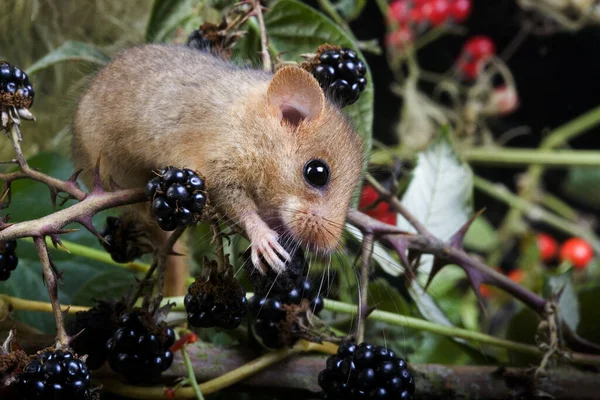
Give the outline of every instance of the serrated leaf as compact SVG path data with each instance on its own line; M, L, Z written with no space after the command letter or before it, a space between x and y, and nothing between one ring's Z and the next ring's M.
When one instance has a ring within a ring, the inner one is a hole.
M152 7L147 26L145 35L147 43L160 42L165 41L168 35L187 20L194 16L194 9L198 2L191 0L155 0Z
M128 294L130 290L136 283L133 273L123 270L102 272L96 275L91 279L87 280L72 296L74 304L88 306L94 306L94 300L119 299Z
M335 7L339 12L347 21L351 21L357 18L363 10L367 3L366 0L338 0L334 2Z
M447 240L469 220L472 209L473 175L469 166L460 160L454 151L447 135L441 135L439 139L432 143L426 151L419 153L416 167L411 181L402 200L402 205L434 235L443 240ZM416 232L406 219L398 214L397 227L403 231ZM421 272L428 273L431 267L432 258L422 260L420 267Z
M487 253L494 249L498 243L498 235L491 223L482 215L481 215L475 219L469 228L464 239L464 245L467 249L485 253Z
M549 276L546 283L549 294L557 293L562 290L562 293L559 299L559 314L561 319L576 333L580 320L580 312L578 298L574 288L572 276L569 272L565 274Z
M281 56L286 61L300 61L300 55L304 53L314 53L319 45L326 43L352 48L356 51L360 58L364 60L362 53L358 50L357 45L343 30L323 14L314 9L295 0L280 0L275 3L265 16L265 23L271 44L278 52L286 52ZM368 85L355 104L344 108L344 112L348 115L355 128L363 139L365 157L370 152L373 118L373 87L371 74L369 69L367 75Z
M569 198L596 210L600 210L600 168L571 167L568 170L566 178L563 181L561 188L562 193L565 197Z
M27 74L33 74L58 63L70 61L86 61L94 64L103 65L109 61L110 57L96 46L88 43L73 41L66 41L59 47L51 51L26 69Z

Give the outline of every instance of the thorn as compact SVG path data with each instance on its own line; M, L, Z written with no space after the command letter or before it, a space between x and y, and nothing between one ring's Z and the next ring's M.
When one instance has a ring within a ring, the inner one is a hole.
M428 291L427 290L434 278L440 271L441 269L447 265L449 265L449 263L445 262L446 261L441 258L436 256L433 261L432 267L426 284L424 288L424 291Z
M466 234L470 226L471 226L475 219L485 212L485 207L484 207L472 216L454 235L450 238L449 243L452 248L459 249L463 249L463 241Z
M93 224L92 219L90 216L85 216L80 218L75 222L77 222L83 226L89 231L102 241L104 241L104 239L101 234L97 231Z
M71 253L67 247L63 244L60 238L57 234L52 234L48 236L50 236L53 245L56 249L59 246L68 253L71 254Z
M79 186L77 183L77 180L80 174L82 173L83 169L79 169L75 171L67 181L76 185Z
M480 286L485 283L492 283L491 280L485 278L479 270L464 269L467 275L470 284L479 302L481 307L483 308L485 307L483 297L480 290Z
M407 271L411 270L410 265L410 263L407 257L407 251L408 249L406 241L400 238L396 238L393 242L392 244L393 244L399 257L401 262L405 268L406 272Z

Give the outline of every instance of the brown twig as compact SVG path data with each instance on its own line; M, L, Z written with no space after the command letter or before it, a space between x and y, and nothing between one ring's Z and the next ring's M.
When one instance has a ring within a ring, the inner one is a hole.
M164 281L166 266L167 268L167 256L173 252L173 248L178 239L183 235L187 227L185 226L180 226L170 236L164 248L159 248L157 251L156 260L153 264L156 264L158 268L158 274L155 285L152 306L150 312L153 313L160 308L160 304L163 298Z
M272 72L273 68L271 57L269 52L268 39L267 33L262 12L261 4L259 0L252 0L253 10L258 20L259 28L260 32L261 50L261 55L263 66L263 70L267 71Z
M371 259L373 251L374 241L374 235L371 233L365 233L362 244L361 265L360 285L359 296L359 307L356 339L358 344L364 342L365 327L369 311L368 306L368 290L370 269Z
M63 319L63 314L61 310L58 295L57 275L56 274L50 260L47 247L44 238L39 236L34 238L34 243L42 266L44 278L47 288L54 316L56 323L57 339L61 347L69 347L69 339L64 326Z

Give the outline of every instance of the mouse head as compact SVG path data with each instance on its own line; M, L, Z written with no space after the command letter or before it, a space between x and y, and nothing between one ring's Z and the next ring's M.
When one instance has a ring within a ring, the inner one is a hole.
M334 249L339 242L352 195L359 181L362 168L362 141L338 107L328 102L318 82L309 72L297 67L284 67L277 71L270 83L267 92L267 102L271 129L278 130L269 136L277 138L279 156L277 182L271 182L270 207L278 215L274 216L285 229L283 239L286 233L300 244L318 252L326 253Z

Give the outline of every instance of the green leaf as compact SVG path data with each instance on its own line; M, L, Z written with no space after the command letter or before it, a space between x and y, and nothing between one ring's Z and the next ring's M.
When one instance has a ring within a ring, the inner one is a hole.
M413 177L401 202L416 219L426 226L431 233L442 240L447 240L468 221L472 210L473 176L470 167L459 159L452 146L447 135L441 135L439 139L432 143L426 151L419 153L416 167L413 173ZM408 221L398 214L397 225L402 231L417 232ZM428 274L431 267L432 257L424 257L423 261L420 266L421 271Z
M559 314L561 319L576 333L580 320L580 314L578 298L574 288L572 274L569 272L559 275L550 275L546 282L548 295L557 293L562 290L562 293L559 299Z
M34 74L55 64L68 61L84 61L100 65L104 65L109 61L110 57L97 47L92 44L74 41L66 41L59 47L51 51L26 69L27 74Z
M133 273L125 270L117 270L113 271L101 272L85 282L73 295L73 303L77 305L94 306L94 300L105 299L119 299L128 294L130 290L136 283Z
M573 167L568 169L568 173L562 185L562 194L566 197L593 209L600 210L600 168L589 168Z
M467 249L485 253L492 251L498 245L498 236L492 224L482 215L474 220L467 233L464 239L464 245Z
M512 317L508 326L506 334L506 339L528 344L532 344L535 345L535 336L539 322L539 318L537 314L529 308L524 307ZM509 351L510 357L511 365L516 365L527 366L536 365L540 362L537 357L519 352Z
M600 319L600 307L598 307L598 300L600 297L600 286L596 286L581 290L578 296L578 301L580 305L581 319L577 332L583 337L593 342L598 343L600 342L600 324L597 323Z
M281 0L276 2L265 16L265 23L271 44L278 52L284 52L281 57L287 61L299 61L302 53L314 53L321 44L327 43L352 48L356 51L360 58L364 60L364 56L358 49L356 43L339 27L324 15L314 9L295 0ZM356 103L345 108L344 111L350 119L363 140L365 157L369 154L371 147L371 141L373 118L373 90L372 77L369 69L367 73L368 85Z
M366 0L338 0L333 3L335 7L339 12L347 21L351 21L357 18L363 10L366 5Z
M369 283L368 293L369 299L369 304L375 306L378 310L390 312L401 315L410 315L410 308L404 297L400 294L396 288L391 285L388 281L382 278L379 278Z
M146 30L146 41L150 43L155 42L164 42L168 35L183 23L194 16L194 9L197 4L197 1L187 0L155 0L152 7Z

